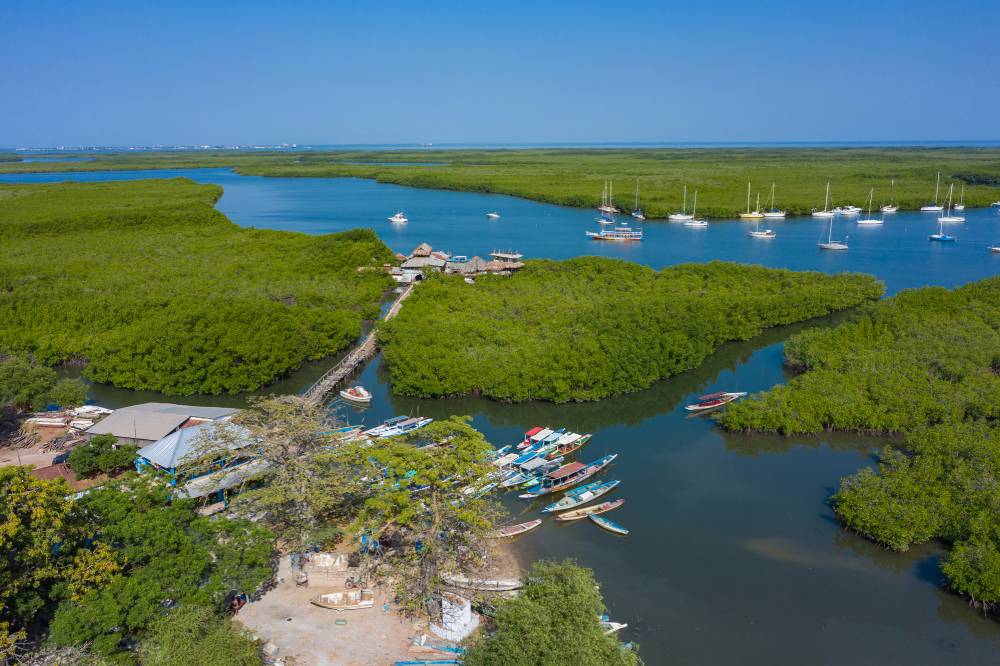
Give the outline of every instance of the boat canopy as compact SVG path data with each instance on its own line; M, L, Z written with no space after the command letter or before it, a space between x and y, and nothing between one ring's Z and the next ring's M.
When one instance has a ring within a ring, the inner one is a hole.
M549 479L556 480L570 476L586 468L585 464L578 462L572 462L546 475Z
M726 396L729 394L726 392L717 392L701 396L698 397L698 400L703 401L713 400L721 398Z
M550 429L546 428L539 431L530 437L530 439L536 442L540 442L552 434L554 432Z
M552 433L547 437L543 440L543 444L554 444L563 437L565 433L560 431Z
M557 445L562 446L571 444L575 442L580 439L583 435L576 433L567 433L560 438L556 443Z
M542 431L544 429L541 427L536 426L526 432L525 435L526 438L530 438L534 435Z
M520 466L522 470L530 472L549 463L549 461L544 456L540 456L528 461Z

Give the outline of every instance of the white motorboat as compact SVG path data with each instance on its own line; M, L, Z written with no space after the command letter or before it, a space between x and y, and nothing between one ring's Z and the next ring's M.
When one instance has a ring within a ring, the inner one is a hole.
M879 225L883 224L884 220L880 218L876 218L872 217L873 199L874 188L871 188L869 197L867 217L857 220L857 225Z
M940 186L940 171L937 174L937 181L933 204L929 204L921 207L920 212L938 212L942 211L944 207L938 203L939 190Z
M829 201L830 185L828 181L826 188L826 193L824 206L822 210L812 210L812 217L823 218L830 218L834 217L835 213L834 211L829 209Z
M859 214L863 210L859 207L852 205L848 205L837 208L836 211L843 215L847 216Z
M890 186L890 192L889 203L885 204L880 207L880 211L883 213L894 213L898 211L898 207L894 204L894 179L892 179Z
M372 400L372 394L361 385L359 385L339 391L339 395L344 399L359 404L370 404Z
M680 212L671 213L668 217L668 221L683 221L692 220L695 216L686 212L686 199L687 189L685 184L684 188L683 203L682 211Z
M490 212L486 214L487 218L495 220L500 218L500 214L496 212Z
M407 223L408 220L403 212L400 211L388 218L387 218L389 222L394 223Z

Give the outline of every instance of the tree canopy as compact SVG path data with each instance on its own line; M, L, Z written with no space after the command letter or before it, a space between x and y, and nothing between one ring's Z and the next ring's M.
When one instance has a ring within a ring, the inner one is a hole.
M375 317L379 298L392 280L377 268L394 256L372 231L360 230L321 236L240 228L212 207L222 189L181 179L115 182L0 185L0 348L0 352L30 355L46 366L74 359L86 363L84 374L94 380L127 388L156 390L172 394L239 392L256 388L299 366L302 362L336 352L358 338L362 319Z
M526 584L517 598L500 601L493 620L496 629L478 641L469 651L464 662L467 666L506 666L512 664L544 664L548 666L633 666L642 663L635 651L627 649L613 636L604 635L598 619L606 610L592 572L569 561L557 562L538 561L533 564L526 578Z
M829 429L897 433L906 437L902 449L888 448L881 452L877 472L867 467L844 479L832 500L837 515L848 527L890 548L904 551L914 544L937 538L954 546L940 567L954 590L990 608L1000 604L1000 276L955 289L927 288L907 291L867 309L858 319L828 330L812 330L793 337L786 345L786 359L804 372L788 383L732 406L718 418L724 427L736 430L811 433Z
M87 394L86 384L77 379L59 379L52 368L37 365L22 357L15 356L0 360L0 407L9 407L15 409L41 409L50 404L65 406L77 406L85 402Z
M473 393L503 400L545 399L557 402L592 400L649 387L654 382L696 366L725 341L750 339L767 327L806 320L879 297L883 287L874 277L857 274L828 275L814 272L795 272L722 262L674 266L658 271L629 262L595 257L584 257L565 261L535 260L511 277L482 276L471 286L455 276L436 275L420 286L393 320L380 323L379 334L396 393L433 397Z

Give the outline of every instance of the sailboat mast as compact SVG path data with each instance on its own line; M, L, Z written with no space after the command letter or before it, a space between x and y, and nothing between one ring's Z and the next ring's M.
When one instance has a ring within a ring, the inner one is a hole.
M639 179L637 177L636 184L635 197L633 209L636 210L638 209L639 183Z
M747 196L747 214L751 213L750 212L750 207L751 187L751 183L752 182L748 181Z
M686 195L687 189L685 184L684 188L683 201L683 213L686 214Z
M828 181L826 188L826 193L824 207L823 211L824 210L825 211L829 210L829 200L830 184Z
M937 205L938 201L939 194L940 178L940 172L937 172L937 182L935 191L934 204Z

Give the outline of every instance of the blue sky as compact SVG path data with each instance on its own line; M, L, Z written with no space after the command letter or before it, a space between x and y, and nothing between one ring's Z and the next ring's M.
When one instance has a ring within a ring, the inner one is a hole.
M274 143L745 141L1000 140L1000 1L912 2L563 2L349 2L137 3L3 0L0 4L0 146Z

